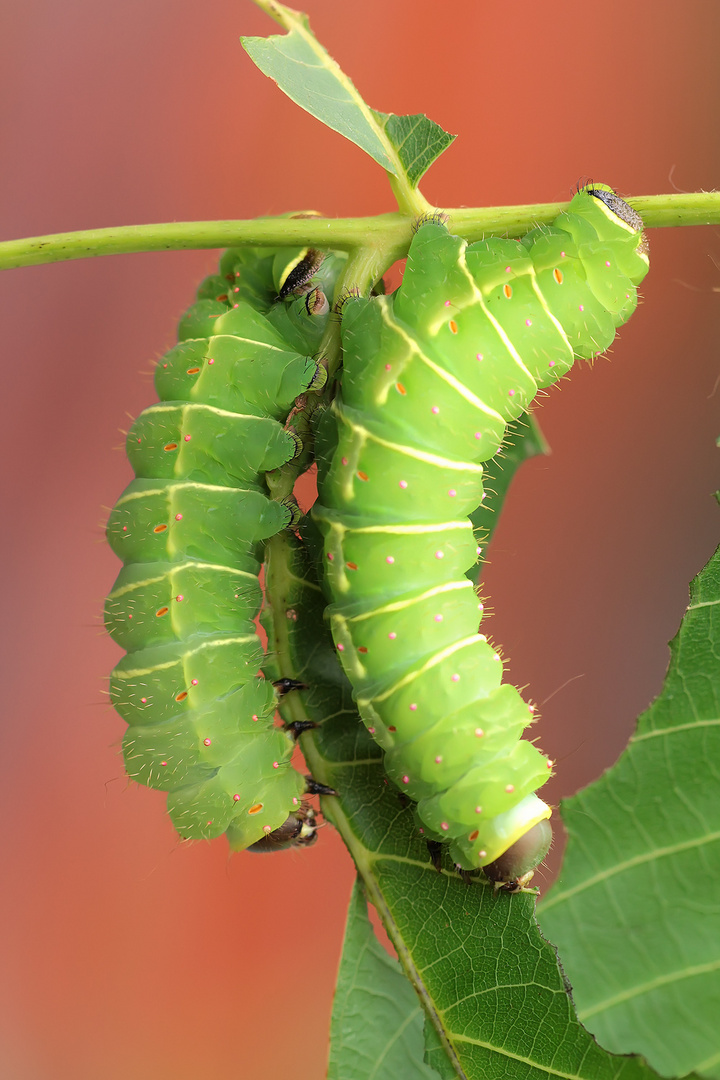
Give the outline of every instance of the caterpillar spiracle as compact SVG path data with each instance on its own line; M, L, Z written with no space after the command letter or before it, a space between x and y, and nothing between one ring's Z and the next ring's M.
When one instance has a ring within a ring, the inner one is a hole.
M483 464L499 450L508 424L528 408L538 390L559 380L578 358L591 358L606 349L637 306L637 287L649 268L647 248L639 215L606 185L593 185L579 191L550 227L535 228L520 240L489 239L469 245L436 220L420 224L412 241L402 284L391 297L349 298L342 309L343 368L341 389L321 434L327 444L319 455L319 499L312 513L324 536L324 569L332 601L329 611L334 642L367 729L384 750L387 776L412 799L427 840L450 842L451 857L466 872L482 867L496 881L520 888L545 855L551 841L550 808L534 793L551 776L551 764L522 733L532 721L532 711L513 686L502 682L503 663L481 631L482 605L465 573L478 559L469 517L483 499Z
M136 419L127 436L127 453L136 476L117 501L107 524L107 540L124 565L105 604L105 623L114 640L128 652L111 673L110 698L128 727L122 746L128 776L141 783L167 792L170 817L182 838L209 838L226 833L232 849L273 850L314 841L316 834L313 810L302 803L307 790L334 794L292 768L293 732L273 725L277 701L276 687L259 673L264 653L253 622L263 601L259 577L264 541L297 522L298 507L269 499L262 476L297 456L302 446L299 437L285 422L299 394L322 387L326 370L313 359L329 312L323 284L331 294L342 258L292 250L242 249L225 252L218 274L201 283L197 301L180 321L179 343L158 361L154 380L159 400ZM311 265L314 287L307 286Z

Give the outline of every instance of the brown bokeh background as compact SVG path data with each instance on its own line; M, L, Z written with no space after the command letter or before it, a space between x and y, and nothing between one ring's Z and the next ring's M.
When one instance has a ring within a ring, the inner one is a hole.
M180 846L163 812L163 796L126 784L117 746L124 726L104 700L105 677L119 653L100 628L101 603L119 567L101 539L105 514L129 478L120 431L153 397L150 362L172 343L175 321L216 259L211 251L113 257L10 271L0 275L3 357L2 472L2 853L0 1075L17 1080L221 1080L250 1077L316 1080L324 1075L328 1018L352 870L349 858L329 827L314 850L266 858L228 855L224 841ZM542 745L560 764L549 798L556 801L602 771L619 754L638 714L660 687L671 637L687 602L687 583L709 557L719 531L715 505L720 307L720 229L654 230L643 304L607 358L579 371L540 403L539 417L553 454L528 464L518 478L492 548L486 586L496 613L489 629L510 659L510 677L543 703ZM237 42L240 33L272 33L273 25L246 0L65 0L26 0L4 7L0 40L1 238L127 223L241 217L314 207L330 215L380 213L393 207L384 174L361 152L297 109L254 69ZM711 0L607 0L599 6L569 0L431 3L426 0L306 0L314 29L373 105L389 112L424 112L461 137L425 180L424 191L439 206L564 200L577 180L591 175L634 195L714 187L720 178L718 33L720 10Z

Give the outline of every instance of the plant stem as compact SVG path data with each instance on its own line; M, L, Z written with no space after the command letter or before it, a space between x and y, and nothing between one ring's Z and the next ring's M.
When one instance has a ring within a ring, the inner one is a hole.
M361 246L394 251L397 259L406 253L412 234L412 216L398 212L363 218L307 218L265 217L249 220L182 222L116 227L46 235L0 242L0 270L112 254L195 249L215 249L242 245L265 246L299 245L350 250ZM548 224L567 206L566 202L503 207L447 209L450 227L470 241L491 235L521 236L536 224ZM720 224L720 193L699 193L637 197L627 200L642 216L646 226L651 228L709 224Z

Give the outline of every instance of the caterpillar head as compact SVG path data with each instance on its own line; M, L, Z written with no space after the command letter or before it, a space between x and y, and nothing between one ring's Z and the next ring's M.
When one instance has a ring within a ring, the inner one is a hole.
M318 827L315 821L315 812L311 806L303 807L289 815L283 824L247 848L251 852L271 852L288 849L294 847L308 847L315 843L318 838Z

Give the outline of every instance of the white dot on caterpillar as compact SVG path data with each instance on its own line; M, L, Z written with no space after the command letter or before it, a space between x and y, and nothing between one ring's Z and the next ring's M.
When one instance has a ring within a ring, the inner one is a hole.
M482 813L482 806L476 806L475 809L475 813L478 814Z
M184 441L188 442L191 441L191 435L187 434L184 437Z
M125 525L122 530L124 532L128 530L128 527Z
M458 494L457 493L456 489L452 488L448 490L448 496L450 497L454 497Z
M214 358L209 358L208 360L208 364L211 365L215 363Z
M549 367L554 367L555 365L555 361L551 360L550 362L549 360Z
M554 763L551 759L547 759L547 769L552 770Z
M141 703L147 703L147 699L148 698L145 697L141 698Z
M257 714L253 714L252 717L252 721L254 722L258 722L259 718Z
M404 480L400 480L399 483L399 487L404 490L408 487L408 483Z
M205 746L210 746L211 744L211 739L209 738L205 738L203 741Z
M273 767L275 769L279 768L279 763L277 761L273 762Z
M327 553L327 558L330 562L334 561L334 554L332 553Z
M487 854L486 850L482 849L478 852L478 857L480 860L484 859L487 855Z
M487 492L483 492L481 496L481 501L485 500L487 496Z
M451 306L451 301L449 300L447 300L444 302L444 306L448 307Z
M439 755L435 757L435 763L438 764L442 762L442 760L443 760L441 755Z
M192 679L191 681L191 685L196 686L194 685L198 685L198 680L196 679Z
M236 792L233 796L233 801L238 802L236 801L240 801L241 796L237 793Z
M348 464L348 458L346 457L342 457L341 462L343 466L347 466Z
M584 305L580 304L577 309L581 312L585 311L584 310Z
M396 632L389 632L387 637L391 640L396 640L397 636Z
M443 621L443 617L442 614L436 614L434 617L434 622L439 623Z
M479 727L475 729L475 736L478 737L483 737L484 733L484 730Z
M393 556L386 556L385 562L389 564L394 564L395 560Z
M446 822L442 822L440 826L440 827L443 831L447 831L449 828L449 824Z
M459 681L460 677L458 673L454 673L451 677L451 681L455 682Z
M408 784L410 779L409 776L406 775L402 777L402 781L404 784Z
M416 703L411 703L409 706L410 711L416 711L418 707Z
M482 433L478 432L475 432L474 438L478 440L482 438Z
M371 727L367 729L370 734L373 735L374 735L376 730L374 727Z
M532 326L532 320L530 319L526 319L525 321L525 325L528 327Z
M434 406L431 408L431 412L435 415L437 415L440 411L438 406Z
M385 369L386 371L390 371L391 369L391 365L388 363L385 364Z
M515 395L515 391L514 389L510 389L508 392L508 394L511 398L512 397Z
M505 792L509 794L512 794L515 790L515 786L512 784L507 784L505 788Z
M478 361L482 361L484 359L484 355L481 353L477 353L476 356L476 358Z
M341 652L345 651L344 650L344 645L341 643L340 642L337 646L337 650Z
M299 801L297 797L293 797L292 802L293 805L296 806L299 804Z
M175 520L178 521L182 520L183 519L183 515L180 513L179 513L175 515Z
M160 764L162 767L166 767L168 764L168 762L166 761L161 761Z
M181 602L185 599L183 594L179 594L174 598L176 602ZM236 597L237 599L237 594Z
M606 260L605 263L606 267L610 267L611 265L610 261Z
M435 553L435 557L436 559L440 559L444 558L444 552L438 549Z
M271 832L272 832L272 828L270 825L267 825L263 826L263 831L267 834Z

